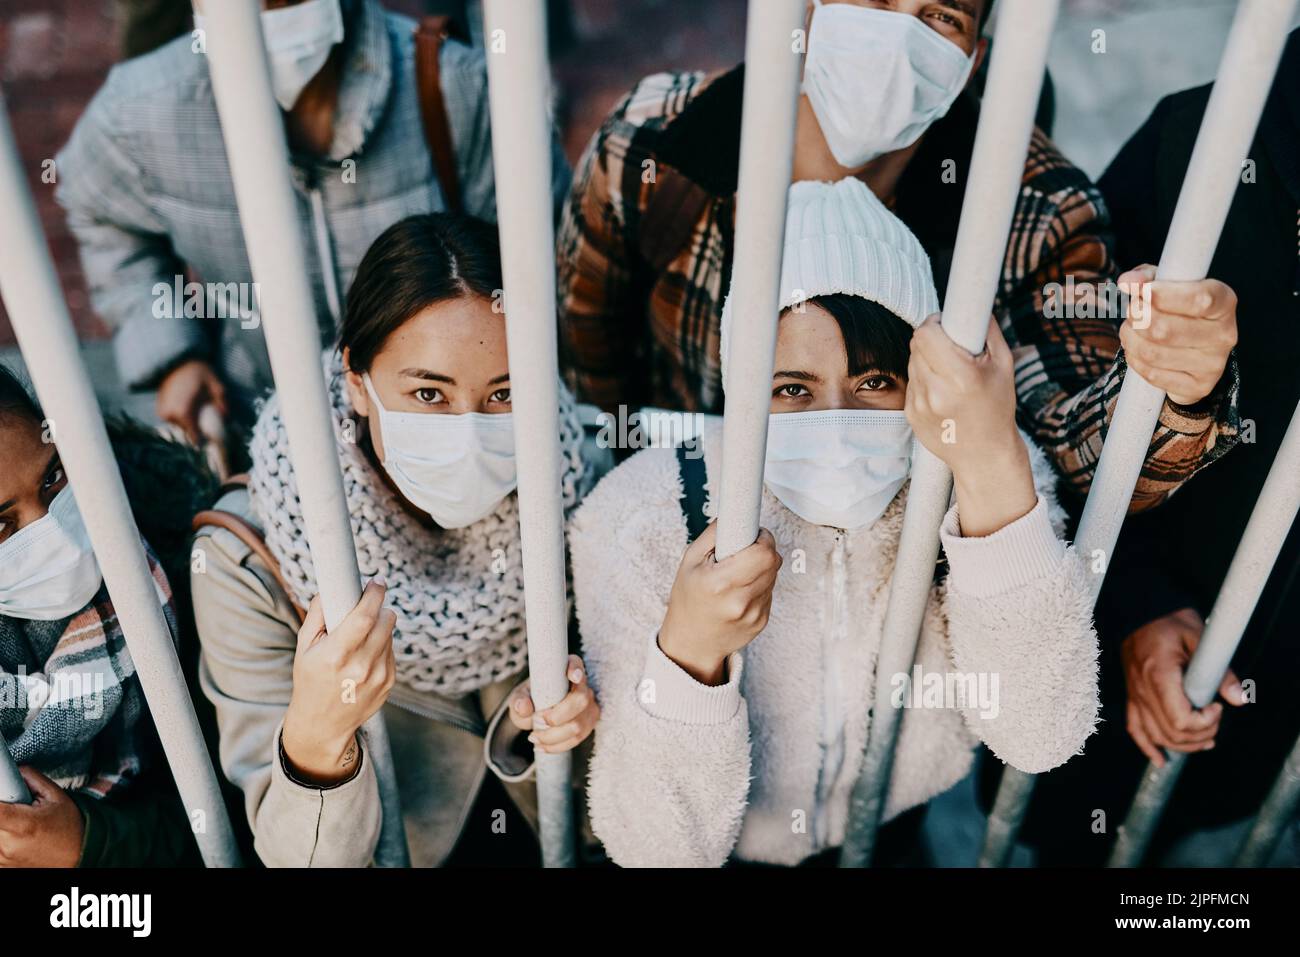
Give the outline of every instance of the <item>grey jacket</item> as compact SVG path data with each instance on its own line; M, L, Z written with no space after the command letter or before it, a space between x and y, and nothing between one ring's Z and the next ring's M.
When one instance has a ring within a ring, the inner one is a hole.
M220 763L225 776L242 790L257 853L266 866L365 866L373 862L382 816L379 788L363 735L361 768L351 780L331 788L310 787L290 778L278 757L281 723L290 699L298 622L292 602L275 575L247 545L229 531L211 526L201 529L193 543L191 580L195 622L202 644L199 679L204 693L215 706L220 736ZM509 751L517 731L505 716L504 701L520 678L509 679L457 700L396 686L382 712L388 728L412 864L418 867L437 866L446 859L463 828L487 768L496 773L525 817L536 827L536 797L531 766ZM246 490L228 491L215 507L253 521Z
M203 357L213 364L231 389L236 417L252 422L252 402L272 387L270 367L250 287L252 281L205 54L194 51L188 33L148 55L115 66L56 160L58 196L78 245L94 309L114 331L115 356L123 382L133 389L149 389L182 358ZM413 21L384 11L376 0L343 0L346 30L344 71L331 146L327 156L294 155L292 170L323 345L333 339L341 301L363 255L381 231L406 216L446 208L422 132L414 62ZM441 55L441 84L449 118L465 211L493 222L496 216L485 59L482 51L448 41ZM188 278L204 283L206 319L178 316L173 291ZM557 140L553 143L553 194L557 205L567 192L569 171Z

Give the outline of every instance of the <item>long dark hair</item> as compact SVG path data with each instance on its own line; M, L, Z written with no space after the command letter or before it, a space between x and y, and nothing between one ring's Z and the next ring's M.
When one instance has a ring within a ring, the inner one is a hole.
M44 417L39 405L15 372L6 365L0 364L0 423L11 418L20 418L40 424Z
M367 371L389 336L411 318L434 303L472 296L495 300L503 287L497 227L461 213L435 213L410 216L389 227L375 240L362 259L349 290L338 342L339 348L349 348L350 369L358 373Z
M813 298L807 301L825 310L835 319L840 329L847 353L849 375L855 376L874 369L901 378L906 379L913 329L909 324L880 304L850 294L836 293Z

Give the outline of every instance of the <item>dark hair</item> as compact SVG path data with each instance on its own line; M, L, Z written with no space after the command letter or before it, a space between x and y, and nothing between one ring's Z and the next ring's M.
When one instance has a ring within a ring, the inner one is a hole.
M906 379L913 329L909 324L882 305L853 295L840 293L819 296L806 301L820 307L835 319L840 329L847 355L849 375L858 375L873 369L901 378Z
M986 0L978 25L978 32L981 34L988 21L995 2L995 0Z
M386 229L369 248L359 266L349 290L338 342L340 348L349 348L350 368L360 373L367 370L389 336L413 316L434 303L472 296L492 300L503 287L497 227L466 215L449 213L411 215Z
M0 421L12 418L26 419L39 425L43 420L43 415L37 402L14 371L0 363Z

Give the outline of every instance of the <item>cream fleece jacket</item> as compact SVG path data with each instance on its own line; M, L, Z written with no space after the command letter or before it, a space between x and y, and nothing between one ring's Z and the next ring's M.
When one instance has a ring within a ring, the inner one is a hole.
M657 635L687 537L678 464L673 450L651 449L638 453L604 478L576 513L569 537L585 664L602 706L588 782L591 826L615 862L625 866L720 866L733 855L741 860L789 865L843 842L849 795L857 775L874 703L874 671L907 492L906 485L875 525L848 533L804 522L764 489L760 524L772 531L783 560L766 629L730 662L727 685L709 688L698 683L658 650ZM967 774L979 741L1005 762L1027 772L1044 772L1078 753L1097 722L1097 646L1082 560L1057 537L1062 515L1053 493L1054 477L1042 452L1029 447L1039 502L1029 514L985 539L961 538L955 506L946 516L941 534L951 573L931 594L915 661L922 671L905 709L885 811L887 819L946 790ZM710 491L716 490L721 437L715 429L703 441ZM963 676L972 692L965 701L939 696L946 676Z

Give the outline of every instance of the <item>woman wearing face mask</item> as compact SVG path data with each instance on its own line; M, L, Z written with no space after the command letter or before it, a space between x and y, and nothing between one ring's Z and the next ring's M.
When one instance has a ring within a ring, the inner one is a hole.
M1096 720L1096 648L1081 560L1059 540L1050 468L1015 428L1011 355L994 324L985 354L972 359L942 333L928 261L913 235L857 180L797 183L790 189L760 536L752 546L716 562L712 524L690 542L704 499L718 491L720 433L706 433L701 471L683 451L643 450L604 479L575 514L570 539L583 652L603 708L589 778L591 826L616 864L718 866L730 861L784 865L832 861L845 833L848 804L874 707L906 707L885 810L886 820L923 804L964 777L981 740L1002 760L1033 773L1061 764L1080 749ZM912 678L914 697L874 703L875 666L905 505L913 435L954 471L956 501L941 534L949 571L932 589ZM747 322L771 321L724 312L722 355Z
M38 406L8 368L0 367L0 532L0 735L32 795L32 804L0 804L0 867L171 866L198 862L189 823L160 752L137 675L76 503ZM153 551L145 546L158 597L175 636L176 621L168 579ZM142 476L136 475L126 483L134 488Z
M207 563L191 577L202 645L201 682L218 713L224 771L243 790L258 854L267 865L363 866L372 862L382 818L379 787L361 725L384 704L413 864L431 867L448 861L459 837L491 845L502 805L483 784L489 765L527 816L532 813L531 750L568 751L588 735L599 713L578 657L570 657L571 693L541 716L547 726L523 741L534 721L525 683L526 647L511 400L504 318L497 307L502 286L495 228L465 216L438 214L411 217L387 229L366 253L348 295L339 346L325 358L340 461L360 571L368 583L354 612L326 636L278 399L267 403L253 435L249 487L230 491L204 520L196 545ZM575 506L586 478L574 405L564 391L560 415L565 509Z

